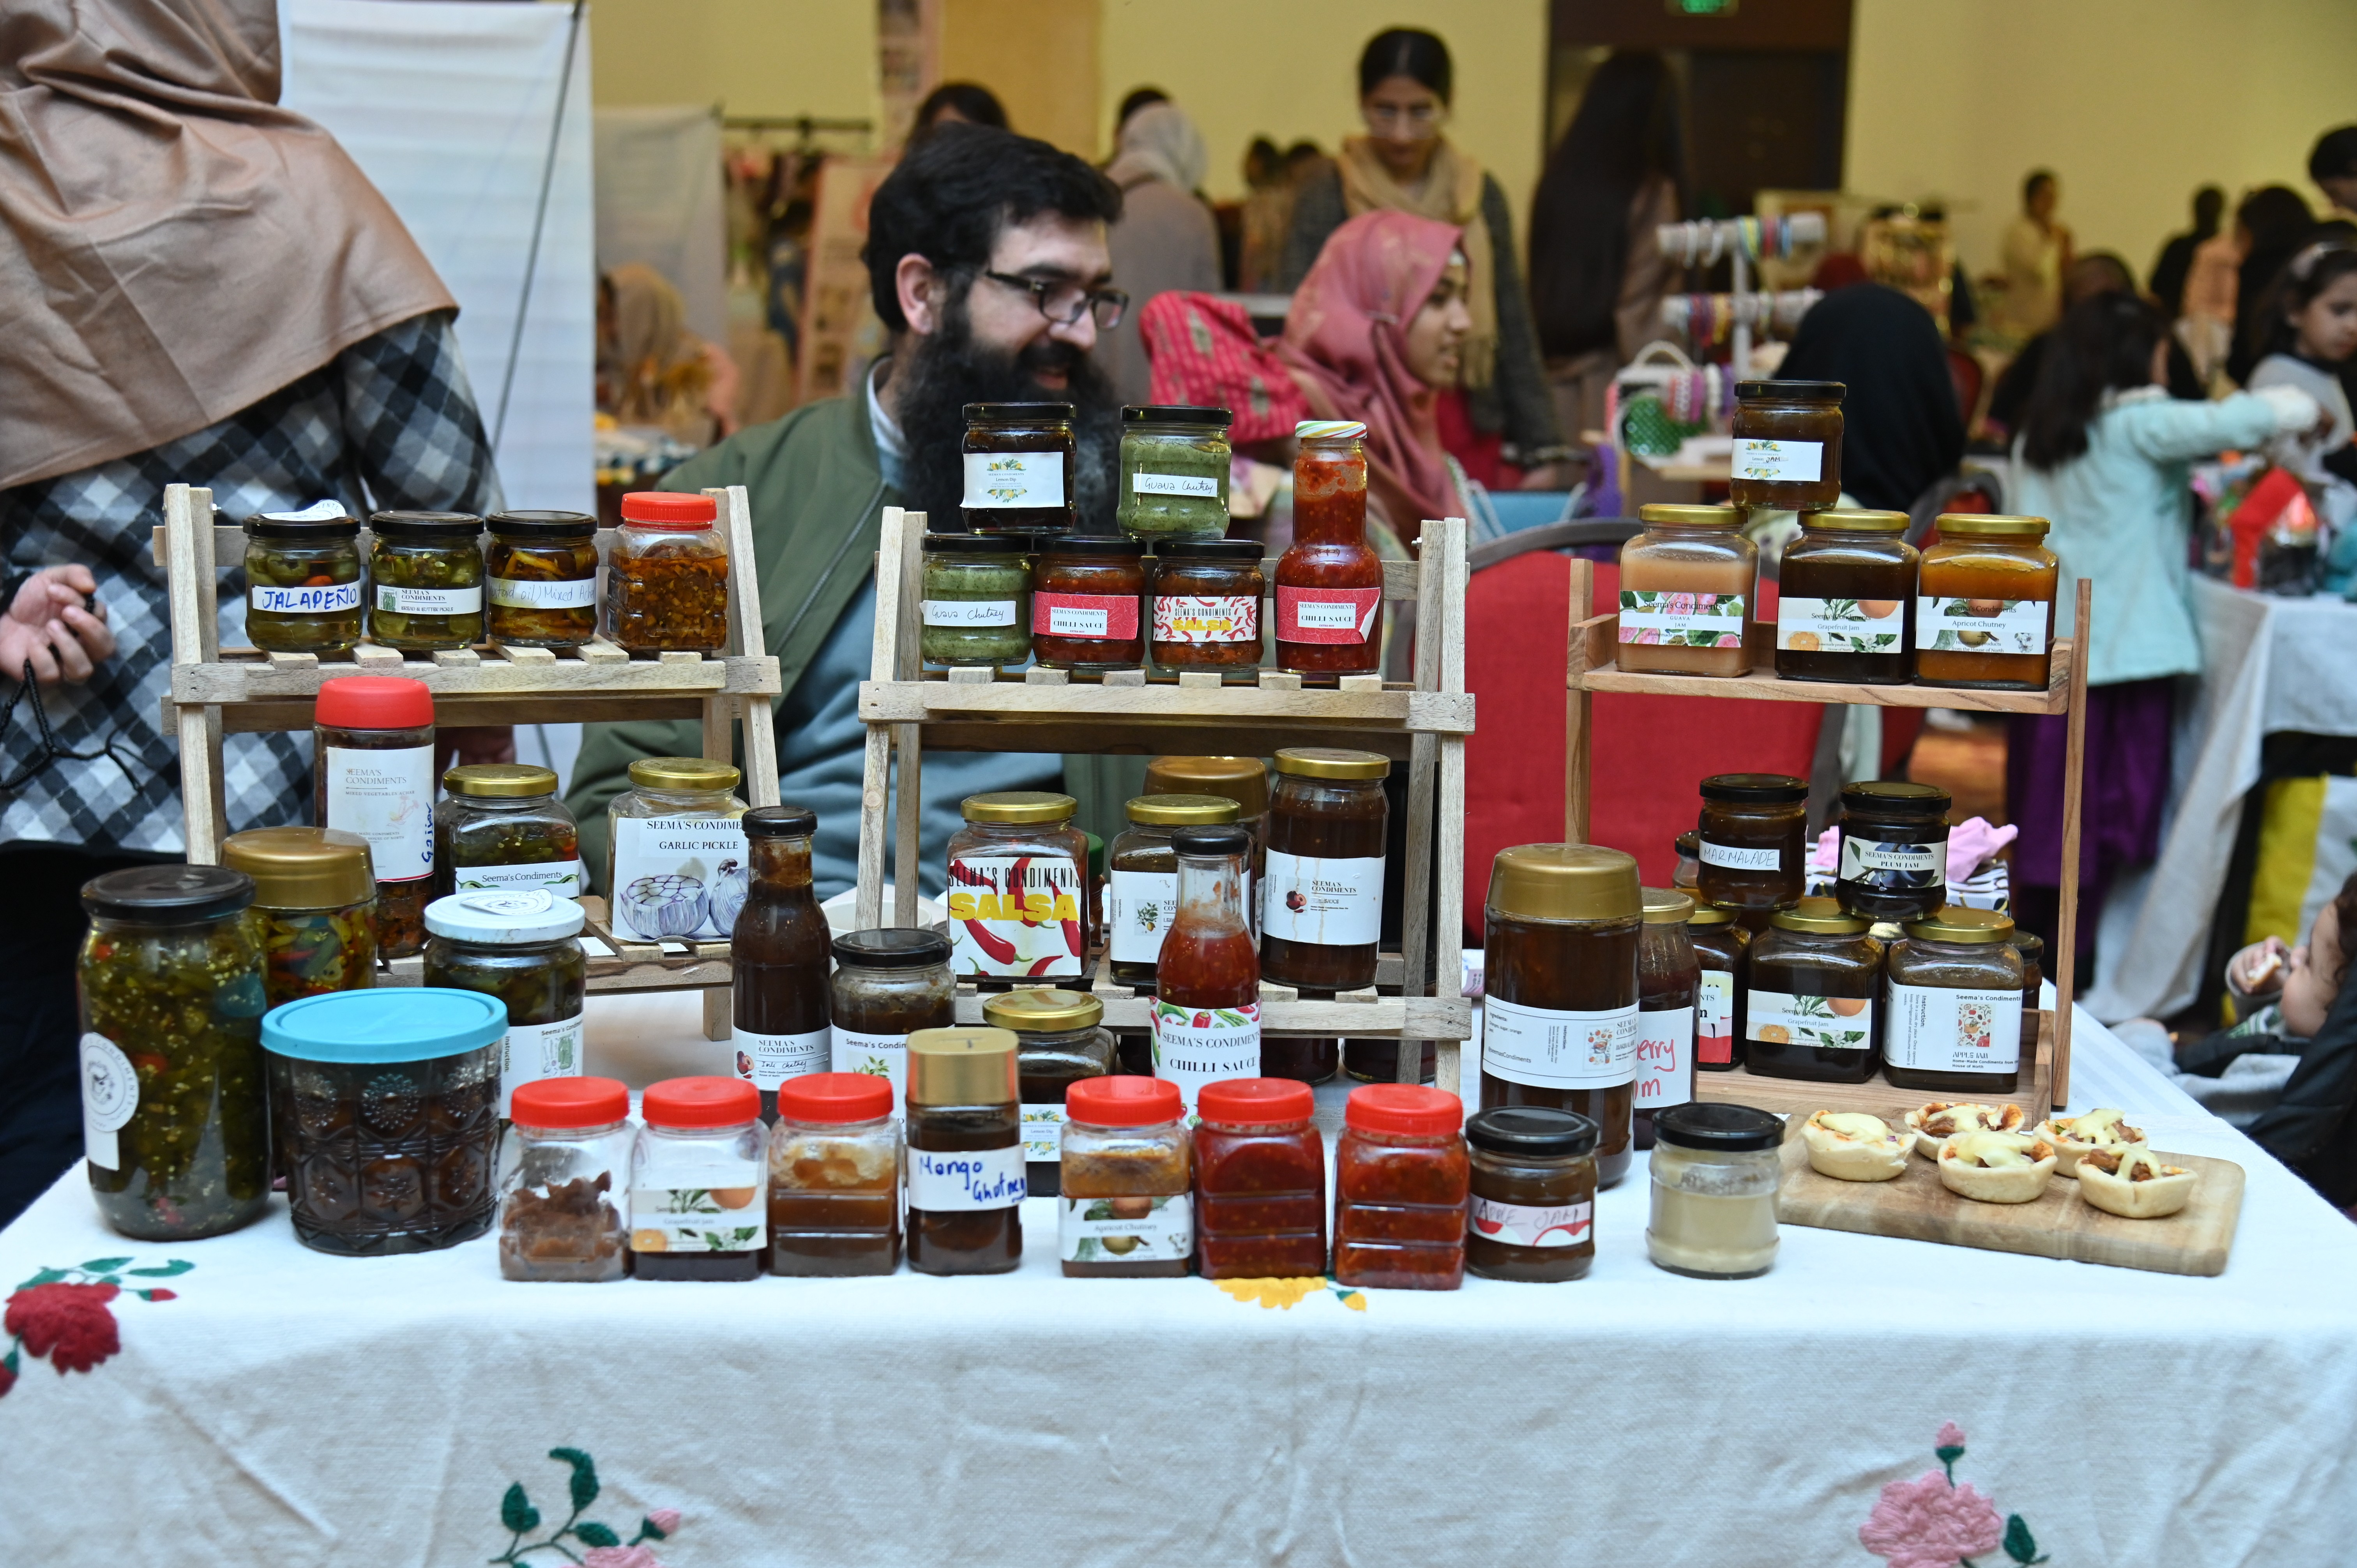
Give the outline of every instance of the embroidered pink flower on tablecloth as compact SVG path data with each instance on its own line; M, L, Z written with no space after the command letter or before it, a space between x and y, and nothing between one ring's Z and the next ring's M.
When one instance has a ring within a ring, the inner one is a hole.
M645 1516L649 1522L667 1536L676 1531L681 1521L680 1510L670 1509L659 1509L651 1511Z
M1947 1422L1943 1424L1935 1437L1935 1448L1955 1447L1961 1449L1966 1444L1966 1434L1953 1422Z
M1940 1472L1928 1472L1915 1482L1892 1482L1884 1487L1870 1517L1857 1532L1864 1547L1887 1560L1890 1568L1954 1568L1961 1559L1996 1550L2004 1539L2005 1523L1990 1500L1977 1494L1969 1483L1957 1488ZM1944 1441L1953 1424L1941 1433Z
M115 1283L49 1283L23 1287L9 1296L5 1314L5 1331L22 1339L25 1348L37 1358L48 1357L61 1374L69 1370L88 1371L121 1349L119 1328L108 1304L122 1293Z
M651 1548L641 1545L589 1548L585 1553L582 1560L586 1568L663 1568Z

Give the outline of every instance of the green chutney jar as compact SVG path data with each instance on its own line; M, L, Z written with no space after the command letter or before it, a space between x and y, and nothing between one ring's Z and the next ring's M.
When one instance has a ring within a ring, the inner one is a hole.
M1029 607L1031 572L1027 554L1029 536L927 532L922 542L920 652L926 663L943 667L1020 665L1030 657Z
M1233 415L1224 408L1175 405L1124 406L1123 410L1116 521L1123 532L1140 540L1223 537L1227 529L1232 451L1228 433Z

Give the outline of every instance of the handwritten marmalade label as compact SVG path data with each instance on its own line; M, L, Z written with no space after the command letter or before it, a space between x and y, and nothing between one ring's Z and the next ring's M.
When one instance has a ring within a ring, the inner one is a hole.
M1640 1024L1637 1005L1598 1011L1543 1009L1509 1002L1492 993L1483 1002L1481 1071L1509 1081L1546 1088L1610 1087L1632 1082L1636 1075Z
M952 966L955 974L1039 976L1081 975L1083 968L1085 902L1077 865L1060 855L965 855L952 858L949 865L947 898L952 947Z
M1314 588L1280 585L1275 589L1276 637L1279 641L1315 644L1361 644L1368 641L1382 604L1382 588Z
M1032 634L1060 639L1129 641L1138 637L1139 601L1135 596L1069 594L1040 590L1032 594Z
M1017 1206L1027 1195L1026 1152L1020 1142L1001 1148L948 1152L910 1148L908 1152L907 1199L910 1209L934 1212L996 1209Z
M1260 600L1254 596L1164 596L1154 598L1153 641L1186 643L1257 642L1260 635L1259 619Z
M497 607L535 609L576 609L592 607L596 602L596 582L594 577L555 581L495 578L490 580L490 603Z

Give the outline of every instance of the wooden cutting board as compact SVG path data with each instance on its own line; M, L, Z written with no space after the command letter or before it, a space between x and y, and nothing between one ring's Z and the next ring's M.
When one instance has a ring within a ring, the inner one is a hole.
M2244 1182L2244 1168L2225 1160L2156 1151L2165 1162L2200 1172L2201 1179L2187 1208L2172 1217L2131 1220L2105 1213L2081 1199L2076 1180L2057 1176L2039 1200L2020 1205L1988 1204L1963 1198L1943 1186L1931 1161L1910 1153L1907 1174L1886 1182L1855 1183L1824 1176L1810 1167L1799 1130L1803 1115L1789 1118L1777 1216L1786 1223L2188 1275L2218 1275L2226 1266L2239 1218ZM1878 1112L1895 1128L1902 1125L1903 1110Z

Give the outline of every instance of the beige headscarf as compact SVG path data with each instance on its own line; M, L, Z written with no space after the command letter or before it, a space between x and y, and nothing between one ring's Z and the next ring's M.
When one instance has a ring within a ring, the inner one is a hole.
M1460 383L1469 389L1487 386L1493 378L1499 334L1495 262L1490 231L1480 212L1484 179L1482 167L1444 138L1438 141L1420 189L1412 192L1397 183L1379 158L1368 136L1346 137L1338 162L1347 210L1352 218L1372 210L1391 209L1435 220L1459 229L1469 272L1468 306L1473 324L1464 346Z
M186 436L249 406L381 329L455 303L390 206L324 129L276 105L281 79L274 0L5 0L0 6L0 299L8 302L0 363L0 489L52 477Z

